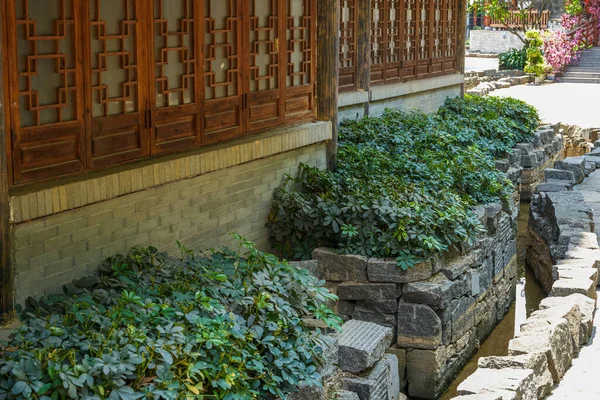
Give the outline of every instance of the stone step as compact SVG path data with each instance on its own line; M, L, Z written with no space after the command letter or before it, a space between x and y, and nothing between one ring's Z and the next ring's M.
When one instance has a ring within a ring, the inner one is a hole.
M594 84L600 84L600 79L580 78L564 78L560 81L566 83L575 83Z
M581 72L579 71L575 72L567 71L563 77L563 81L565 77L566 78L577 78L577 79L582 78L591 79L589 78L596 79L600 79L600 73L590 72Z
M567 73L572 72L583 72L600 73L600 65L596 67L593 67L572 66L568 67L567 72Z

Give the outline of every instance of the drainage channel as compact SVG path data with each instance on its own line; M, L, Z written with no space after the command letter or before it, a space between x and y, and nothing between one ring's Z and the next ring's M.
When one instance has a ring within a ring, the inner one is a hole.
M540 303L546 296L531 270L525 262L525 244L527 240L527 228L529 217L529 203L522 203L519 216L518 237L519 265L519 279L516 286L516 300L503 319L496 327L461 371L440 400L448 400L458 395L457 387L477 369L478 360L482 357L493 356L508 356L508 343L519 331L520 325L538 308Z

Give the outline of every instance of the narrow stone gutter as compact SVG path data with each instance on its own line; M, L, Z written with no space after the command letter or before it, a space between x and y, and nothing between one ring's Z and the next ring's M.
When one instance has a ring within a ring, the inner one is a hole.
M571 157L557 163L545 172L546 182L539 186L532 199L529 229L532 239L528 249L528 261L538 279L549 296L541 302L540 309L532 314L521 327L521 331L509 344L507 357L486 357L479 359L479 369L459 386L457 399L471 400L496 399L540 399L549 395L555 383L559 383L584 344L591 338L597 297L596 292L600 262L600 247L594 230L593 213L579 191L573 191L573 185L584 182L584 177L600 166L600 150L581 157Z

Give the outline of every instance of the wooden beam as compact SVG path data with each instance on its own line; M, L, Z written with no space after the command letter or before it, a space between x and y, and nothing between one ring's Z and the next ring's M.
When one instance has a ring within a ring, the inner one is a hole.
M366 0L357 0L357 7L358 20L357 29L357 50L358 84L358 89L361 91L368 91L370 87L371 61L370 63L371 53L371 2Z
M457 52L457 69L459 73L464 75L465 71L466 40L467 12L467 6L468 0L457 0L456 4L457 4ZM464 82L461 86L461 96L464 95Z
M7 325L14 319L15 313L14 290L14 277L11 259L11 247L10 243L11 233L10 223L9 186L7 141L8 139L6 112L5 89L0 89L0 325ZM5 69L5 17L0 20L0 73L4 79Z
M339 72L339 19L340 7L339 0L316 0L317 6L317 119L323 121L332 121L332 139L327 148L327 162L330 170L337 170L338 119L338 94Z

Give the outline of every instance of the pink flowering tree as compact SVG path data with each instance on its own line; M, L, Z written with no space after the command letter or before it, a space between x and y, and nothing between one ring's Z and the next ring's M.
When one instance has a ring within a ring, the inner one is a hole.
M563 32L557 31L548 31L544 33L543 40L543 49L544 57L547 63L552 66L554 73L561 73L567 65L577 60L579 43L576 37L572 39Z

